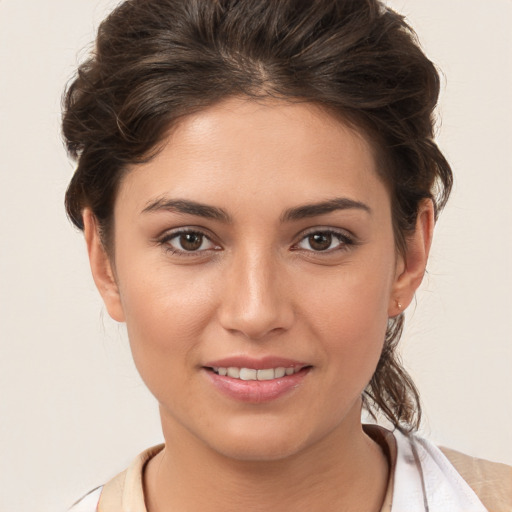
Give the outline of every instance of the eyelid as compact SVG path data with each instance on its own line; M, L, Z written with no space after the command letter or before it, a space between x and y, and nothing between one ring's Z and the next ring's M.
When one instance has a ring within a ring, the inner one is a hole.
M218 250L221 248L219 243L215 242L212 235L208 233L208 230L194 226L189 226L185 227L182 227L169 230L165 232L156 239L156 243L164 247L164 249L172 254L183 256L198 256L212 250ZM180 250L170 245L170 241L182 235L191 233L196 234L207 239L214 247L195 251Z
M338 228L326 227L319 226L317 227L310 228L300 233L297 237L297 241L293 245L292 250L301 250L317 254L328 254L340 250L345 250L352 246L356 245L358 243L354 235L346 230ZM298 243L315 234L327 234L332 235L340 240L340 245L335 248L322 251L316 251L298 247Z
M215 241L215 236L207 229L196 226L183 226L166 231L161 235L155 239L155 243L164 247L168 251L173 254L188 256L198 256L210 251L222 249L221 245ZM307 229L296 235L296 241L292 246L292 251L303 251L318 254L329 254L341 250L348 250L350 247L359 244L354 235L345 229L322 226L316 226ZM206 249L191 251L176 249L169 244L169 241L188 233L193 233L205 237L214 247ZM320 251L316 251L312 249L306 249L298 247L298 244L308 237L315 234L328 234L332 235L338 239L340 243L336 248Z

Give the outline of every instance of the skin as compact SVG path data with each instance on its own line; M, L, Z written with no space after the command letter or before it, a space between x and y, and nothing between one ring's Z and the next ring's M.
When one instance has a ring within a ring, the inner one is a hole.
M388 480L388 464L381 450L361 429L361 395L378 363L388 319L407 307L423 277L434 225L432 202L421 202L416 229L403 257L397 254L393 235L389 192L377 174L374 153L365 137L313 104L269 100L257 103L248 99L232 98L185 119L173 129L162 151L151 162L131 168L121 184L114 210L114 247L109 258L100 241L95 220L89 209L84 212L85 232L94 279L112 318L127 325L133 357L140 374L159 403L166 449L149 462L143 479L149 512L172 510L219 510L268 510L278 508L313 511L328 510L379 511ZM258 404L247 403L224 396L211 383L204 368L208 361L231 356L263 357L270 354L307 363L311 368L298 387L278 399ZM337 198L354 201L347 207L302 218L283 219L287 211ZM224 210L230 221L163 207L170 200L192 201ZM183 240L175 233L184 228L198 232L199 249L184 254ZM311 235L315 233L328 249L320 250Z

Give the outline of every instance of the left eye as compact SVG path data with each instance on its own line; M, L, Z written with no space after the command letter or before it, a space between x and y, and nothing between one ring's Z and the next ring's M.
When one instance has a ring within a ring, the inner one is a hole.
M318 232L311 233L306 236L297 244L300 249L303 249L316 252L324 252L341 248L349 244L350 240L341 234L327 231L320 231Z
M215 244L202 233L198 232L180 232L182 233L177 233L165 240L165 243L171 247L174 252L197 252L215 248Z

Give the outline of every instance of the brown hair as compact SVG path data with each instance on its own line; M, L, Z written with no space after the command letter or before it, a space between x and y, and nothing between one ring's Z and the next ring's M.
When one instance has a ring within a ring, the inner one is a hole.
M399 251L405 251L407 234L414 230L419 202L425 198L433 198L437 214L448 199L452 183L451 169L433 139L434 112L439 92L439 76L434 66L420 49L414 33L400 15L374 0L128 0L114 10L99 28L95 49L88 60L81 65L64 98L63 132L69 153L79 163L66 193L66 210L76 227L83 228L82 213L85 206L91 208L101 227L105 245L109 247L114 203L118 186L128 165L148 160L157 152L170 127L181 117L209 106L228 96L273 97L296 101L311 101L337 114L366 134L379 155L379 172L391 191L395 239ZM400 316L390 321L382 355L364 397L366 408L381 410L399 429L418 428L421 414L418 392L397 358L395 347L401 333L404 318Z

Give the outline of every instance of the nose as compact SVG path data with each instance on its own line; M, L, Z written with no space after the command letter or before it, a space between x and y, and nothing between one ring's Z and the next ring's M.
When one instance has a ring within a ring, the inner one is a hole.
M267 337L288 330L294 321L294 313L293 306L288 292L289 286L286 269L267 254L252 254L248 251L233 258L232 262L227 269L223 288L221 292L221 302L219 308L219 319L222 326L227 330L233 333L237 333L251 340L262 340Z

